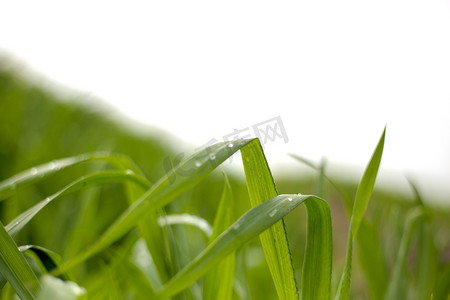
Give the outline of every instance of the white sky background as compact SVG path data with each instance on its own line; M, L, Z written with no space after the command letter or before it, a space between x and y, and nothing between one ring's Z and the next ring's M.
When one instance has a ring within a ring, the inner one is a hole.
M164 128L197 147L214 138L220 140L235 129L242 129L280 115L290 141L286 143L279 139L267 145L266 151L270 165L294 162L284 154L290 151L317 161L324 155L331 164L356 166L362 172L386 123L388 127L382 169L385 174L395 173L400 179L404 173L418 179L429 196L436 187L449 200L450 190L450 0L304 1L125 1L120 3L109 1L11 1L0 4L0 49L12 54L37 72L55 81L110 102L123 113L138 121Z

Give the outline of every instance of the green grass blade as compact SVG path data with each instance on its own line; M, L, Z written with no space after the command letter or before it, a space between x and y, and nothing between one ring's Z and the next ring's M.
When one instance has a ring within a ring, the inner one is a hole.
M261 242L265 255L277 292L280 299L299 299L297 286L284 224L284 220L281 220L268 230L260 235ZM252 208L276 196L278 193L260 143L259 140L254 140L241 150L242 156L249 194Z
M379 166L381 162L382 155L384 147L385 136L386 128L385 128L369 163L365 171L360 183L358 187L354 205L353 207L352 220L353 238L355 238L358 232L360 224L362 220L375 184L375 182L378 172Z
M417 248L417 268L415 282L413 289L416 299L425 299L430 298L430 296L433 292L437 278L436 277L438 265L438 257L437 250L434 239L434 234L432 214L431 210L426 206L416 185L411 180L407 180L412 188L419 206L423 208L426 213L423 217L419 224L419 234Z
M0 201L12 196L16 190L27 185L44 179L50 175L67 168L84 162L93 161L104 161L115 165L122 160L122 155L112 155L105 153L95 152L52 161L26 170L0 182Z
M358 253L358 258L368 284L371 299L382 299L385 293L387 286L387 276L386 263L381 253L377 232L375 228L363 219L359 229L360 233L357 237ZM347 212L350 216L352 212L353 202L352 198L343 191L331 178L327 177L323 169L323 162L322 167L315 164L309 160L295 154L290 154L291 157L303 163L319 172L319 187L324 186L321 182L325 179L340 193L343 199ZM320 188L318 195L323 197L320 193Z
M386 291L388 283L388 280L385 260L382 254L379 242L380 240L379 233L373 225L364 220L361 223L356 241L357 241L358 255L359 263L361 267L368 286L368 289L371 296L370 299L382 299Z
M5 227L9 234L13 237L40 211L51 202L63 196L81 189L83 189L94 186L107 183L120 182L120 181L129 180L144 187L148 187L148 182L139 176L125 171L104 171L81 177L75 181L56 193L38 203L17 217Z
M350 294L351 275L353 251L353 240L357 235L361 223L374 187L384 147L386 128L385 128L378 143L376 148L366 169L357 190L356 196L353 208L352 216L350 220L349 232L344 270L340 280L337 294L335 299L348 299Z
M252 140L239 140L231 142L226 142L218 143L197 152L192 155L183 161L159 181L141 197L136 201L117 219L94 245L85 252L76 257L61 267L60 272L69 269L102 250L136 226L139 221L147 214L155 211L163 207L182 194L192 188L204 179L208 174L229 157L238 150L248 144Z
M0 221L0 272L11 285L19 297L24 300L35 299L35 294L39 287L39 283L31 268L18 248L15 242L7 232L2 223Z
M351 273L352 269L353 249L352 226L350 223L349 231L347 239L347 247L344 268L343 272L341 276L338 288L335 298L335 300L348 300L350 295Z
M301 299L330 299L331 293L332 254L333 252L332 229L330 208L327 202L323 200L315 198L310 198L304 202L307 209L307 241L302 273Z
M234 273L235 265L235 252L232 252L231 254L219 263L205 275L203 282L203 300L214 300L219 299L224 300L228 300L232 299ZM221 199L214 222L213 233L210 239L210 244L233 223L233 212L234 206L233 201L233 197L230 184L227 177L224 172L225 179L224 180L224 188L222 194Z
M57 268L61 261L61 259L59 255L48 249L38 246L32 245L19 246L19 251L35 260L41 268L41 271L46 273L51 271ZM70 280L64 273L60 278L64 280Z
M161 217L158 218L158 222L159 226L180 225L188 225L193 226L197 228L203 232L206 236L206 237L210 238L213 232L211 225L204 219L197 216L186 213L182 214L172 214Z
M401 240L400 245L386 294L385 299L388 300L393 300L400 299L404 296L406 296L408 291L406 286L405 281L408 276L406 268L409 250L414 231L416 228L418 223L425 213L424 209L421 207L417 207L408 214L405 224L405 228L404 233Z
M314 198L321 199L314 196L306 195L279 195L249 210L224 232L188 265L176 275L156 293L157 299L166 299L180 292L188 287L202 276L213 266L226 257L232 252L276 223L297 206L310 198Z
M170 254L166 250L164 246L165 245L164 240L166 237L158 224L158 217L156 213L151 213L142 218L138 224L138 227L141 234L154 261L159 277L162 282L166 282L169 278L173 267L171 263ZM138 174L143 177L145 177L139 168L138 168L130 158L126 156L123 156L111 162L117 168ZM128 198L128 202L130 205L141 197L150 187L144 188L129 182L126 185Z

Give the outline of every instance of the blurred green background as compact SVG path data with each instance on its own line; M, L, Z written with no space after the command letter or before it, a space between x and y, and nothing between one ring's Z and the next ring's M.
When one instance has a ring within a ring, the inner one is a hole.
M165 161L173 161L176 155L185 151L169 133L146 127L138 130L109 115L116 115L108 107L88 105L89 96L66 94L49 90L14 69L0 66L0 181L28 168L56 159L93 151L106 151L126 154L138 165L149 179L154 182L166 173ZM93 243L103 231L127 206L122 185L113 184L79 192L66 197L46 208L24 229L16 239L19 245L32 244L43 246L61 255L65 261ZM383 244L383 255L391 269L402 233L405 212L415 204L412 192L385 190L381 187L377 189L370 204L367 219L379 229L379 242ZM11 198L0 203L0 216L4 225L35 203L56 192L72 181L87 173L107 167L100 163L90 163L71 168L18 192ZM275 292L259 243L256 239L239 251L237 267L238 288L243 295L251 295L251 299L275 299ZM201 184L166 207L166 213L190 213L198 215L212 223L223 186L223 178L220 169L215 171ZM334 235L334 270L335 286L343 264L348 223L341 195L331 185L325 185L322 194L331 205ZM286 217L286 221L293 259L299 278L304 251L306 215L303 208L296 210ZM100 297L113 297L100 289L98 275L105 266L110 254L102 253L72 274L79 284L88 288L91 294ZM278 172L275 178L279 193L315 193L319 191L317 175L311 171L299 176ZM450 262L450 213L446 208L435 209L435 238L439 254L439 268L443 271ZM173 230L177 237L181 267L206 246L207 240L195 229L175 226ZM230 173L230 180L238 205L236 216L240 215L250 207L243 174ZM356 261L353 284L353 293L362 299L367 299L368 293L361 271ZM342 175L334 179L345 197L353 198L356 190L356 184L348 180L343 169ZM114 272L108 280L112 291L120 291L118 299L126 296L129 283ZM304 166L293 160L292 164L304 171ZM413 250L410 260L414 264Z

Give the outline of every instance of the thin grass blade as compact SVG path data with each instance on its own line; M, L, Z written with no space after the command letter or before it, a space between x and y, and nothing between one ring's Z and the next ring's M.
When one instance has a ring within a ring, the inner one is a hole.
M183 161L168 174L160 180L140 198L129 206L129 208L117 219L94 245L85 252L74 258L65 265L61 267L60 272L66 271L102 250L136 226L139 221L147 214L155 211L163 207L170 202L202 181L208 174L229 157L238 150L247 145L251 140L238 140L231 143L227 142L218 143L208 147L195 153Z
M352 219L353 238L355 238L358 232L360 224L363 218L371 195L373 190L381 161L382 156L384 147L385 136L386 128L385 128L369 163L365 171L357 190L355 201L353 208Z
M235 252L232 253L206 274L203 281L203 300L214 300L219 299L224 300L228 300L232 299L234 273L235 269ZM214 222L213 233L210 238L210 244L233 223L233 216L234 202L231 187L225 172L224 175L224 188L222 194L221 199Z
M20 298L24 300L35 299L35 294L39 287L39 282L23 255L19 251L17 245L8 233L2 223L0 221L0 272L3 276L10 284Z
M98 152L94 152L56 160L28 169L0 182L0 201L4 200L12 195L20 188L30 184L44 179L50 175L62 170L76 165L82 163L90 161L104 161L114 165L123 160L121 155Z
M279 195L249 210L224 232L188 265L176 275L156 293L157 299L167 299L188 287L202 276L213 266L226 257L232 252L276 223L296 207L309 198L319 198L309 195Z
M260 235L261 242L265 255L278 295L280 299L293 299L297 300L299 298L297 285L287 238L283 219L279 221L267 231ZM266 160L259 140L254 140L241 150L249 195L252 207L254 207L274 197L278 194L272 175Z
M144 187L148 187L148 182L140 176L123 171L103 171L100 172L81 177L61 190L41 201L17 217L5 227L8 233L13 237L40 211L51 202L63 196L76 191L98 185L129 180Z
M335 299L338 300L349 299L350 291L351 275L353 251L353 240L357 235L361 223L374 187L384 147L386 129L385 127L376 148L365 171L358 187L353 208L352 216L350 220L349 233L347 244L346 260L345 261L344 271L341 277L337 293Z
M326 201L315 198L309 198L304 203L307 209L307 241L302 273L301 299L330 299L331 293L332 255L333 251L332 231L330 207Z
M408 214L405 224L405 228L400 245L390 280L386 294L385 299L388 300L393 300L400 299L407 294L406 278L408 278L408 276L406 268L409 249L410 251L410 246L413 235L418 223L425 213L424 209L421 207L417 207Z

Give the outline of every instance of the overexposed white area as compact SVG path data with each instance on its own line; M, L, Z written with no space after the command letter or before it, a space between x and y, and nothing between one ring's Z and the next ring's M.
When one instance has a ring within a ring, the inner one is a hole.
M355 166L362 171L370 156L386 123L387 136L382 168L384 173L412 176L430 197L433 190L448 201L450 191L450 2L446 0L314 1L12 1L2 3L0 11L0 48L12 54L36 71L51 79L109 102L133 119L166 129L195 146L201 146L212 139L221 140L236 129L250 133L254 125L280 116L289 142L280 138L267 142L266 150L270 164L282 166L292 162L284 153L293 152L317 161L324 156L332 163Z

